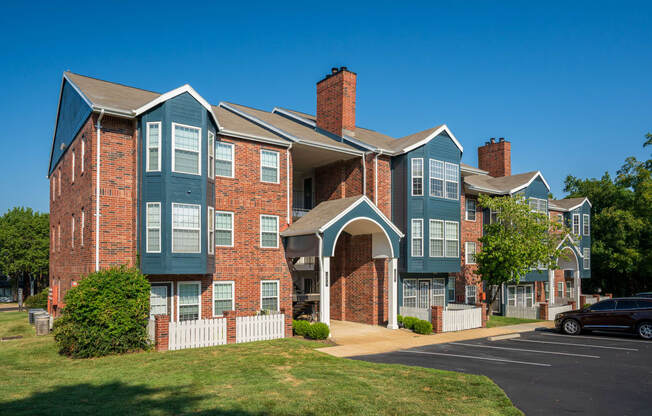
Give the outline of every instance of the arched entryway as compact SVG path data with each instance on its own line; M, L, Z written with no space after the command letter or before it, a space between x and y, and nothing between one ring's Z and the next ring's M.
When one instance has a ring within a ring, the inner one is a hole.
M560 299L556 299L558 290L556 286L562 281L572 281L572 289L573 287L572 299L579 305L581 290L581 285L579 263L579 259L575 249L571 246L568 245L562 248L561 254L557 259L558 270L549 270L549 282L550 304L559 303Z

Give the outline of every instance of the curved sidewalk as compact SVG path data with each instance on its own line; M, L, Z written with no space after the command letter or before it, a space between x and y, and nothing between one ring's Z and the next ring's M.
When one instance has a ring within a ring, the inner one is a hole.
M521 332L528 332L540 328L554 328L554 322L547 321L489 328L482 328L428 335L420 335L406 329L390 330L384 327L356 323L344 321L331 321L332 339L338 346L320 348L319 351L338 357L347 357L383 353L428 345L453 342Z

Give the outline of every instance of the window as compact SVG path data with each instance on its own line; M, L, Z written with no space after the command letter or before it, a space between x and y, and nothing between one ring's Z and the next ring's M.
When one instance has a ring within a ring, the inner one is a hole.
M611 299L610 299L608 300L607 300L596 303L590 307L590 310L595 311L600 311L611 310L615 309L616 303L617 302Z
M423 257L423 219L412 219L411 224L411 255L414 257Z
M563 225L564 223L564 221L563 214L557 214L557 221L558 223Z
M261 281L261 309L269 311L279 311L279 305L278 301L279 295L279 281Z
M75 238L75 219L74 214L72 214L71 221L71 248L75 249L74 248Z
M161 171L161 154L160 150L161 140L161 122L150 122L146 124L147 151L146 162L146 171Z
M547 200L543 199L536 198L530 197L528 201L529 205L531 211L534 212L545 214L547 213Z
M634 300L618 300L617 302L616 309L619 310L627 310L638 309L639 307L638 302Z
M474 242L466 242L465 245L465 263L468 264L476 264L476 257L475 259L476 251L476 243Z
M80 230L80 244L83 248L84 244L84 236L85 216L85 212L83 207L81 210Z
M82 137L81 144L81 152L80 163L81 173L85 172L84 171L85 165L85 143L86 141L84 137Z
M150 202L146 204L146 251L149 253L157 253L161 252L161 204L158 202Z
M62 173L60 168L59 167L58 178L58 194L60 197L61 193L61 179Z
M234 166L233 162L234 152L234 144L221 141L217 143L216 150L216 169L215 173L217 176L233 178L234 176Z
M566 283L566 291L567 297L574 297L573 284L574 283L570 280L567 280Z
M52 202L56 200L56 180L55 176L52 176L51 179L52 198Z
M201 222L200 205L173 203L172 206L172 252L181 253L201 253L200 237L201 231L200 226Z
M534 306L533 287L532 285L520 285L516 286L510 285L512 286L508 286L507 294L508 306L526 307L530 307Z
M76 157L75 156L75 152L73 148L71 156L71 183L74 183L75 179L75 161Z
M180 321L193 320L199 319L200 315L200 294L201 290L199 282L180 282L178 285L179 300L178 305L179 310L178 315Z
M583 248L583 268L585 269L589 269L590 267L590 248Z
M435 220L431 219L429 222L429 241L430 257L443 257L444 253L444 225L443 221L439 220Z
M550 297L549 296L549 288L550 290L549 282L544 282L544 289L545 297L545 301L549 301Z
M213 287L213 316L222 316L224 311L234 310L234 282L214 282Z
M563 297L564 295L564 286L563 282L558 282L557 285L557 289L556 298L559 299Z
M476 200L472 199L467 199L466 202L466 220L469 221L475 221L476 219Z
M261 234L260 239L262 248L278 248L278 216L262 215L260 217L260 232Z
M465 302L466 304L475 305L476 303L477 287L474 285L466 285L465 290Z
M445 244L445 257L459 257L459 241L458 222L454 222L446 221L445 226L445 237L446 241Z
M195 127L172 123L173 132L172 139L172 145L173 151L172 156L173 172L200 175L201 157L200 149L201 135L201 129Z
M215 160L214 156L215 148L215 136L213 132L209 131L208 134L208 177L212 179L214 178L215 166Z
M411 182L412 189L411 190L411 196L423 196L423 159L419 158L415 158L411 160L411 173L412 177Z
M152 284L150 291L150 318L153 319L157 315L169 315L169 305L168 288L169 288L168 284Z
M207 245L208 243L208 254L213 254L214 252L215 241L214 240L215 231L214 220L215 222L214 207L208 207L208 214L207 218L208 226L208 240Z
M573 214L573 219L572 228L573 234L577 235L578 237L580 234L580 218L579 214Z
M590 234L590 216L587 214L583 214L583 235L585 236L589 236Z
M490 224L494 224L498 222L498 211L494 211L493 209L490 209Z
M458 165L450 163L445 163L446 187L446 198L451 199L458 199L459 195L459 189L458 185L459 183L459 178Z
M445 280L440 278L436 278L432 280L432 306L445 306Z
M430 173L429 171L430 189L430 196L439 197L444 197L444 162L436 160L430 159L429 163Z
M279 183L279 153L275 151L266 150L262 149L260 154L261 160L261 181L271 183Z
M229 247L233 247L233 213L231 212L216 211L215 216L215 242L216 246Z
M416 306L417 290L416 279L405 279L403 282L403 307L410 307L415 308Z

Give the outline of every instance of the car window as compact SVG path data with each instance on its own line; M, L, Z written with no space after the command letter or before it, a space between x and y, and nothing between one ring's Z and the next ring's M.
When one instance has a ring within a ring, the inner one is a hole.
M594 311L598 311L613 310L615 307L616 302L613 300L607 300L596 303L592 306L591 306L590 310Z
M619 310L628 310L635 309L639 308L639 303L635 300L618 300L617 303L616 309Z
M652 308L652 300L637 300L638 307L641 308Z

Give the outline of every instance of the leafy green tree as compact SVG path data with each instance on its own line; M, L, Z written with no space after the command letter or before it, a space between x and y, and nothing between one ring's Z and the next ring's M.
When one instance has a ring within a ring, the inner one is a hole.
M478 204L495 212L497 217L495 221L484 226L485 234L479 239L482 248L476 255L477 273L487 285L500 285L511 282L518 283L532 268L541 267L552 269L557 268L556 260L559 256L563 256L561 250L557 248L561 240L569 231L565 226L557 222L550 221L547 215L532 212L526 200L520 194L513 197L492 197L485 195L480 195ZM490 305L495 299L494 292L488 300Z

